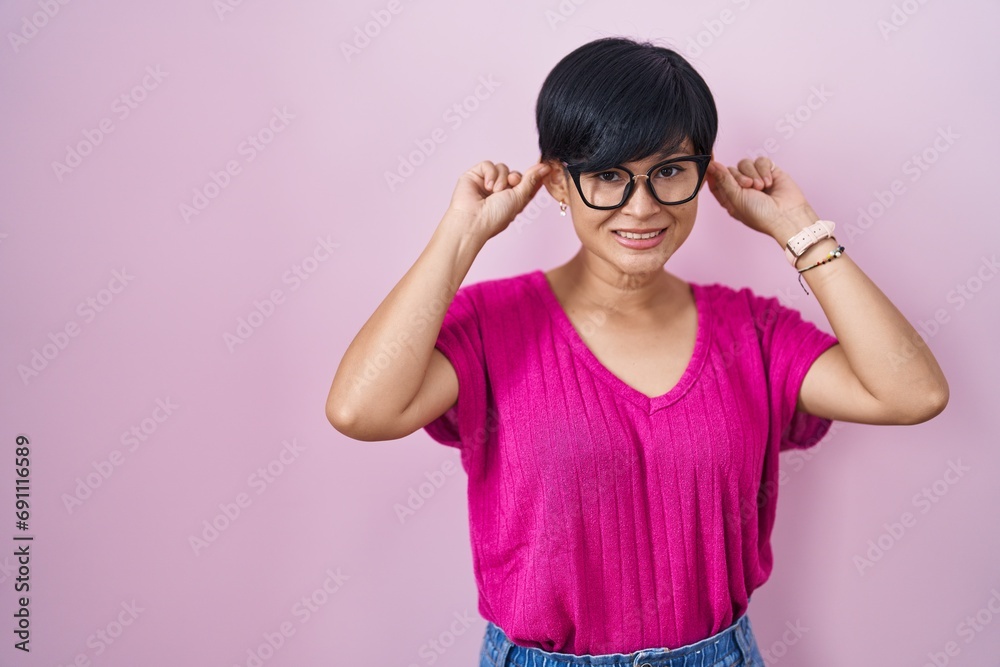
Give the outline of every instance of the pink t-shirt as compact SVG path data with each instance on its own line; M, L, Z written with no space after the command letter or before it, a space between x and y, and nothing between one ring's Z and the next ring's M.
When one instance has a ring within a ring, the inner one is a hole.
M673 648L701 640L731 625L746 610L749 595L769 578L772 567L770 540L777 498L778 452L813 445L829 430L832 422L796 410L796 399L804 375L815 358L838 341L775 299L717 284L691 284L698 311L698 331L692 359L675 387L652 399L620 380L589 350L560 305L541 269L529 273L462 286L447 310L436 345L455 367L459 384L457 404L424 428L435 441L459 448L468 483L470 533L480 615L498 625L515 644L577 655L631 652L647 648Z

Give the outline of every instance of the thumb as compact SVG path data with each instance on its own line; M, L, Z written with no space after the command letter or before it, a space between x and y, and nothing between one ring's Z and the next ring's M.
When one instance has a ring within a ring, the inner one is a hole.
M548 164L542 163L536 163L525 171L520 181L513 189L517 195L519 200L525 204L532 199L542 185L544 176L550 172L551 168Z

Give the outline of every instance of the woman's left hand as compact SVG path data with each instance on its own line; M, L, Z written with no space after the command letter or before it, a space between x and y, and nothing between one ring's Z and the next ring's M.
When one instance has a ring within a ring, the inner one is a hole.
M711 161L706 175L709 188L720 204L732 217L755 230L773 237L781 243L796 232L820 219L808 203L801 191L788 174L776 166L769 157L760 157L755 160L745 158L739 161L737 167L728 167L715 160Z

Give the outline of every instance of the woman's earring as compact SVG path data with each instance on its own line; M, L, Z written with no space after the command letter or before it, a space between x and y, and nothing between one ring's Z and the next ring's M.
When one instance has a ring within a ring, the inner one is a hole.
M566 214L567 206L565 202L560 202L560 215L562 216L566 216Z

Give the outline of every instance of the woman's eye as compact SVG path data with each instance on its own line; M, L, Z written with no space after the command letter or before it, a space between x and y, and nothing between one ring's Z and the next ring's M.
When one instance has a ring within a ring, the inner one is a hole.
M617 172L609 171L601 172L597 174L597 179L607 182L611 182L615 180L618 176Z
M666 166L660 169L658 173L659 176L668 178L676 174L664 173L672 170L676 171L674 173L679 173L683 171L683 169L677 166L669 165L671 166Z

